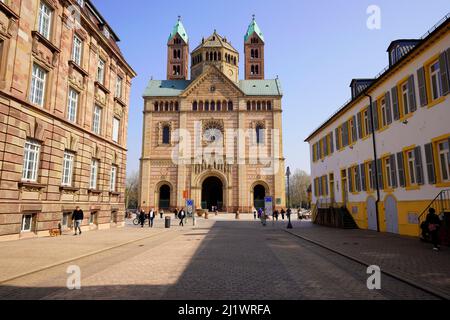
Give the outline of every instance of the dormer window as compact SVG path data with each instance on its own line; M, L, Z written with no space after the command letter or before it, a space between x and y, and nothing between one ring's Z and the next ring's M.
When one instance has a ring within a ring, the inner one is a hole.
M109 28L104 27L103 29L103 33L105 37L109 39L110 37L110 33L108 29Z
M77 2L80 7L84 7L84 0L77 0Z

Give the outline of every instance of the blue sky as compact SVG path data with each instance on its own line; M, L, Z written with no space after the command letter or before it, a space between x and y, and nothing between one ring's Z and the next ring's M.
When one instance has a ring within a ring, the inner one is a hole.
M143 99L142 94L150 78L165 79L166 71L167 37L180 14L189 36L191 52L204 37L208 37L216 29L219 34L227 37L241 54L240 77L243 78L243 37L254 13L265 36L265 68L266 78L280 77L284 91L283 104L283 126L284 150L287 165L310 172L309 149L304 139L327 118L349 99L351 78L372 77L389 64L386 49L392 40L403 38L418 38L450 11L449 0L334 0L301 1L297 0L220 0L170 1L136 0L93 0L95 5L121 39L120 46L127 60L139 75L134 79L131 95L128 140L128 173L138 170L141 147ZM366 11L369 5L378 5L381 10L381 30L369 30L365 24L369 16Z

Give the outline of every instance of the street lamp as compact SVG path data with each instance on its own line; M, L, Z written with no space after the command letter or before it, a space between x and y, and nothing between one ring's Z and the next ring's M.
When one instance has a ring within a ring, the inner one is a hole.
M287 194L288 200L288 207L287 211L288 219L288 224L287 228L290 229L294 228L293 227L291 222L291 218L290 193L290 177L291 173L290 168L288 165L286 172L287 180L287 186L288 190Z

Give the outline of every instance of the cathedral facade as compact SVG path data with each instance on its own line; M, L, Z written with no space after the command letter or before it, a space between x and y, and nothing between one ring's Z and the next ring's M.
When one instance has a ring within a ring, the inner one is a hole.
M274 208L285 207L285 174L282 141L282 91L279 79L264 79L264 36L253 17L244 38L245 58L245 80L239 80L239 53L227 38L220 35L215 31L208 37L201 40L199 45L190 53L188 35L180 19L173 28L167 43L167 80L150 80L144 94L144 120L142 152L140 163L140 206L147 210L151 208L169 210L186 207L186 199L192 199L196 209L210 210L216 208L222 212L250 212L254 208L263 208L266 197L272 197Z

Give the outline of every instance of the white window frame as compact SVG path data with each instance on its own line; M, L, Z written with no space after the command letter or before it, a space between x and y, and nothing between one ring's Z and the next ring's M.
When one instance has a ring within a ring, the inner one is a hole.
M367 168L368 177L368 181L367 190L373 190L375 185L373 179L373 166L372 162L369 162Z
M406 152L407 168L408 172L409 182L410 185L414 185L417 184L417 179L415 172L415 157L414 150L410 150Z
M46 86L47 75L47 71L40 66L34 62L32 70L32 76L30 90L30 102L39 106L42 107L44 106Z
M409 112L409 100L408 102L409 93L408 82L406 82L401 85L401 91L402 95L401 95L403 107L403 115L407 115Z
M450 151L450 147L447 141L442 141L438 143L438 157L440 172L440 177L442 182L449 182L450 180L450 168L449 163ZM445 170L446 177L448 178L445 178L444 171ZM447 145L447 148L445 148L445 145Z
M439 99L442 95L442 86L441 77L440 64L437 60L434 64L430 65L430 71L429 69L430 75L431 93L431 97L433 101ZM434 70L432 69L435 68Z
M117 143L119 142L120 124L120 119L113 117L112 132L112 140Z
M89 184L89 188L92 190L96 190L97 188L98 181L98 177L99 161L96 159L92 159L91 162L90 179Z
M94 105L93 116L93 120L92 131L97 134L100 135L101 133L102 115L102 107L101 107L96 104Z
M105 77L105 70L106 62L101 58L99 58L97 68L97 80L100 84L104 85Z
M388 157L384 159L385 164L386 178L386 185L388 188L392 188L393 187L392 180L391 171L391 167L390 158Z
M61 225L63 229L67 229L71 227L71 217L72 213L68 212L63 212L63 214L61 220Z
M72 186L73 176L73 171L75 155L74 153L67 151L64 152L63 161L62 183L62 186L66 186L68 187Z
M53 11L51 7L43 1L40 1L39 7L38 26L38 32L47 39L50 40L52 23L52 19Z
M35 216L36 215L29 213L31 214L23 214L22 219L21 228L21 232L31 232L33 231L33 227ZM29 227L25 229L26 221L29 217Z
M36 182L38 178L39 159L40 153L41 144L37 142L30 140L26 140L24 148L24 154L22 174L22 181L31 182Z
M117 179L118 167L116 165L112 165L111 167L110 178L110 192L116 192L116 183Z
M363 113L364 123L364 136L366 136L370 134L369 129L369 113L368 109L365 109Z
M91 225L95 224L97 216L97 212L91 212L90 215L89 220L89 224Z
M71 122L75 123L77 119L77 115L79 100L79 92L78 92L72 88L69 88L68 99L68 108L67 119Z
M387 125L387 114L386 103L386 99L384 98L382 99L381 100L380 106L381 114L381 121L382 127L386 127Z
M119 76L117 76L116 83L115 93L115 97L122 99L123 82L123 78Z
M83 41L76 35L74 35L73 37L73 41L72 60L79 66L81 66L82 60Z

